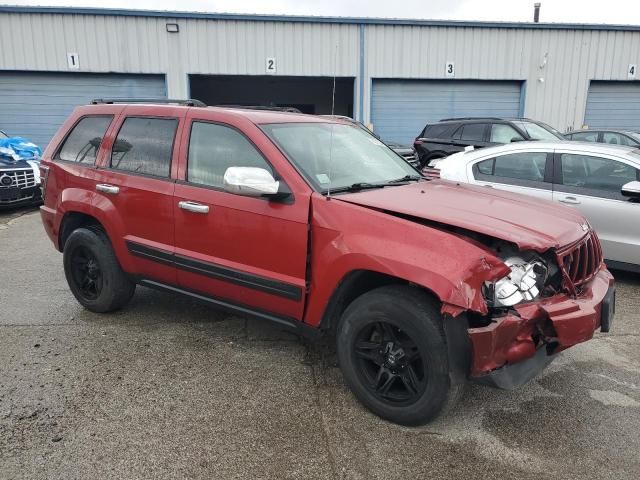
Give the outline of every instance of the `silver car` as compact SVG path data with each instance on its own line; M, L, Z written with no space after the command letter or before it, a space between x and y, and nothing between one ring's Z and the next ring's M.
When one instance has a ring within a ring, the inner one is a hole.
M534 196L543 199L562 203L578 209L584 214L599 235L607 262L611 267L640 272L640 150L633 147L615 146L574 142L549 143L545 142L519 142L501 146L461 152L446 158L433 161L426 172L428 176L439 176L444 179L486 186Z

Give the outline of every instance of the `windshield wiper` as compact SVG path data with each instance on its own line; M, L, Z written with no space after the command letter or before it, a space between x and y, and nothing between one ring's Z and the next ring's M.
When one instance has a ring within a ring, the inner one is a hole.
M368 189L384 188L386 185L385 183L379 184L375 184L363 182L359 182L347 186L341 187L336 188L325 191L325 192L330 191L331 193L352 192Z
M402 183L412 181L418 181L424 178L418 175L404 175L406 176L400 178L389 181L384 183L383 185L393 184L398 183Z

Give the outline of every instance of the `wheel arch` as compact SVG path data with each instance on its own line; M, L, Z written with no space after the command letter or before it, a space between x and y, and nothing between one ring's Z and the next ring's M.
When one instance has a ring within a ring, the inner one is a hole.
M401 285L412 286L421 290L439 303L443 303L435 292L421 285L418 285L403 278L371 270L361 269L349 272L343 277L331 295L322 315L319 328L326 332L334 332L340 318L342 314L351 303L362 295L377 288L389 285Z
M104 226L96 217L90 214L78 211L67 211L62 217L58 234L58 243L60 252L64 252L64 246L70 234L75 230L82 227L97 227L99 228L108 235Z

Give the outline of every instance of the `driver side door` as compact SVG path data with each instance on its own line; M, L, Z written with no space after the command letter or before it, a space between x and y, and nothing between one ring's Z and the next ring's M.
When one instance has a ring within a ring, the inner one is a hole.
M636 180L640 180L640 170L623 161L591 154L557 151L555 155L554 189L553 194L554 200L578 209L588 220L598 234L607 260L636 264L640 263L640 203L621 195L621 189L624 184Z
M285 200L271 200L260 197L250 197L225 191L223 177L228 167L254 167L266 169L280 182L284 181L274 166L245 132L230 124L194 118L187 126L189 136L182 155L183 165L181 179L175 184L174 203L176 255L175 259L180 287L238 307L275 316L298 320L302 318L306 289L308 236L309 195L295 193ZM262 133L252 132L261 140Z

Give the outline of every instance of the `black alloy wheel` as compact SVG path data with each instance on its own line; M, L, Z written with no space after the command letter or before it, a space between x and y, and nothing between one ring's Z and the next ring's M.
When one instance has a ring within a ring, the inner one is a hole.
M89 249L84 246L77 246L73 251L71 255L71 272L73 280L78 291L86 300L91 301L96 300L100 295L103 285L103 275L97 258Z
M408 334L396 326L384 321L380 321L368 325L359 332L356 339L353 352L355 361L359 368L368 389L382 401L399 406L415 403L420 397L426 388L427 380L423 358L418 347Z

